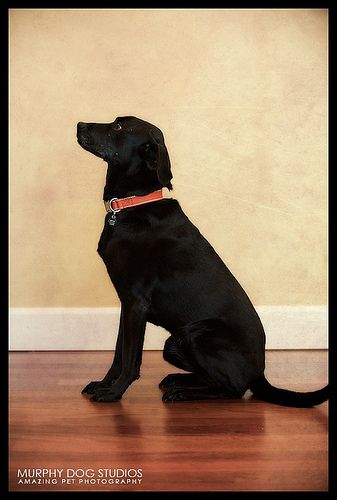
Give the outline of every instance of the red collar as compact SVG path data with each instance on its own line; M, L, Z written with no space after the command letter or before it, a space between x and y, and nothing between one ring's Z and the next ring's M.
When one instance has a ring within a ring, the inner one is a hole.
M127 208L133 207L152 202L161 200L163 197L162 189L155 191L143 196L132 196L124 198L113 198L108 201L104 201L105 209L106 207L107 212L111 212L115 213Z

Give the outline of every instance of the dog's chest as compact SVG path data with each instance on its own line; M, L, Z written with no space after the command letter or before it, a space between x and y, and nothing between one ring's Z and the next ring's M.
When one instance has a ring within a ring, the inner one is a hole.
M153 267L153 253L151 249L153 241L151 238L144 238L139 236L139 232L134 229L123 224L117 224L112 227L109 223L105 223L98 245L98 252L106 266L110 277L116 287L121 283L130 285L141 276L148 274Z

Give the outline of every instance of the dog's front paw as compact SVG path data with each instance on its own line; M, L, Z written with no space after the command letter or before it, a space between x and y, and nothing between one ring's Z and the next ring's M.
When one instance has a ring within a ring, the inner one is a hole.
M92 381L80 392L83 394L94 394L97 390L102 388L103 389L109 388L111 385L112 384L100 381Z
M96 389L93 396L90 400L97 402L113 402L121 400L122 394L113 390L110 385L110 387L108 388L100 388Z
M163 402L164 402L185 401L190 399L188 396L188 391L185 390L181 388L171 388L164 393L162 398Z

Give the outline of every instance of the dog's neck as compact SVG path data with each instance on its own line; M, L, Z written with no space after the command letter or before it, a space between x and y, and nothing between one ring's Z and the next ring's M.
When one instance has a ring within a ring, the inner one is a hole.
M132 164L127 166L123 165L123 168L116 168L113 164L109 163L106 175L106 180L103 193L103 200L108 201L113 198L118 198L120 199L133 196L142 196L158 190L164 187L158 180L156 172L145 167L140 169L137 163L131 176L126 173L131 169L132 171Z

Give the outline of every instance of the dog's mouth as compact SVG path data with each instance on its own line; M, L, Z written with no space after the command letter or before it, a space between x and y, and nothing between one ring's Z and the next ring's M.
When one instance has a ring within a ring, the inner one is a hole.
M81 128L81 123L79 123L77 127L77 141L80 146L87 151L101 158L103 157L102 153L98 151L89 130L87 129Z
M80 145L84 147L85 146L89 147L88 146L92 145L92 141L89 140L89 137L88 137L81 135L77 135L77 140Z
M114 145L107 143L103 141L102 143L98 142L96 143L93 138L91 132L91 125L80 121L77 125L77 140L80 146L87 151L104 160L110 162L114 166L118 166L120 163L120 158L119 153Z

